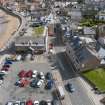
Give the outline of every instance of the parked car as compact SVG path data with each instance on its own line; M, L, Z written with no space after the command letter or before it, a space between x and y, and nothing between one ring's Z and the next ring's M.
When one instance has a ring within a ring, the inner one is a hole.
M20 105L20 101L17 101L12 104L14 105Z
M40 102L40 105L47 105L47 102L43 100Z
M40 79L45 79L44 73L43 72L39 72L39 75Z
M49 80L48 82L47 80L46 89L51 89L53 86L53 80Z
M37 88L37 83L38 81L39 80L35 79L30 82L30 86L35 88L36 86Z
M68 89L70 92L74 92L75 90L74 86L70 83L67 84L68 88Z
M36 78L38 73L38 71L37 70L33 70L32 78Z
M18 73L18 75L21 79L22 78L26 77L26 71L22 70Z
M0 76L0 80L4 80L4 77L2 76Z
M60 102L57 100L53 100L52 103L52 105L60 105Z
M39 101L34 101L34 105L39 105Z
M37 87L40 88L44 82L44 80L39 80L37 83Z
M3 83L3 80L0 80L0 85L4 84Z
M26 105L26 103L27 102L24 101L20 102L20 105Z
M33 104L32 100L28 100L26 103L26 105L33 105Z
M3 76L8 73L5 71L0 71L0 76Z
M49 45L49 49L53 49L53 44L51 42Z
M9 103L8 101L6 105L13 105L13 102L9 101Z
M8 67L4 67L0 70L3 71L9 71L9 68Z
M3 64L7 65L12 64L12 61L8 61L8 60Z
M32 70L30 70L26 73L26 77L27 77L31 78L33 73Z
M28 85L29 84L29 80L28 80L24 78L23 77L20 81L20 83L19 87L24 87Z
M9 68L11 66L6 64L2 66L4 67L2 68Z
M20 61L22 58L21 54L20 56L19 54L16 58L17 61Z
M52 105L52 104L51 100L47 100L47 105Z
M47 79L51 80L52 78L52 74L49 72L47 72L46 75L46 79Z

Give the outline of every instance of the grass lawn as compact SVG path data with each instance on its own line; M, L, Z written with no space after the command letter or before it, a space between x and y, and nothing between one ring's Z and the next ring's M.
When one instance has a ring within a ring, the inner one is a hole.
M40 27L35 27L33 30L33 36L38 37L42 36L42 35L44 31L44 27L42 26L38 26Z
M97 87L98 87L99 90L103 92L104 90L105 92L105 69L99 68L91 71L85 72L84 71L83 75Z
M105 21L101 20L91 19L82 19L80 23L80 26L85 26L90 27L100 24L105 24Z

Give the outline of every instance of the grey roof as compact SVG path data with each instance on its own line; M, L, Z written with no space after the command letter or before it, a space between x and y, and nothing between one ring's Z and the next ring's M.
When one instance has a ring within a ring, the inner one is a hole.
M44 44L45 42L44 41L44 37L32 37L27 36L23 37L20 37L15 40L15 44L23 44L21 43L27 44L30 40L33 44L37 43L40 44Z
M83 29L84 34L89 35L95 35L96 33L94 29L90 27L84 27L84 31Z

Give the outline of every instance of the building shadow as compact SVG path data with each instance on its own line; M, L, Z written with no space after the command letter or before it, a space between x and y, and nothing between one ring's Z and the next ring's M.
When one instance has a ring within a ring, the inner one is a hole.
M58 66L59 71L63 80L68 80L73 78L78 77L78 73L76 73L74 72L74 68L72 67L73 65L69 62L68 61L65 55L65 52L59 52L61 53L57 53L56 56L57 62L56 62Z

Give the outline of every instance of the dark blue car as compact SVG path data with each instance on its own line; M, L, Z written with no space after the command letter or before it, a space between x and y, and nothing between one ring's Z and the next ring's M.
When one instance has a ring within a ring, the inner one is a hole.
M12 61L8 61L8 59L5 63L5 65L12 64Z

